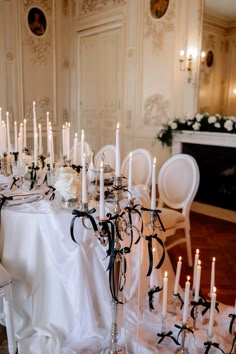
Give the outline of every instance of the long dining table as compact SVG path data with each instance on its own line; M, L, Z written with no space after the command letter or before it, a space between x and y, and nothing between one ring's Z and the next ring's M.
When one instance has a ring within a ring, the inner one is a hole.
M15 327L19 354L49 354L106 353L110 345L112 316L111 296L107 268L109 260L105 248L98 240L90 228L85 228L81 220L77 219L74 225L74 234L77 242L73 241L70 234L72 211L64 208L56 201L33 198L30 203L8 203L1 209L1 261L12 277L13 306ZM123 304L118 306L119 342L127 353L144 354L158 353L169 354L176 350L176 343L169 341L157 345L157 333L161 331L163 324L161 313L162 293L157 293L153 301L154 309L150 311L147 295L151 278L146 276L149 264L148 251L144 237L140 243L133 245L131 253L126 255L127 267L126 284L121 296ZM171 302L175 274L167 253L161 270L155 270L152 279L155 285L162 287L163 271L168 271L169 286L168 303ZM231 336L228 332L228 315L234 311L229 307L222 305L216 333L224 333L223 339L217 338L221 345L228 349L231 342ZM189 337L188 341L191 354L203 353L204 343L207 339L204 327L197 332L194 339ZM148 190L139 186L136 190L136 201L146 206L150 203ZM173 334L177 330L174 325L180 321L181 314L172 315L168 312L166 320L167 330L172 328ZM106 212L113 212L114 203L106 203ZM140 217L136 214L133 222L138 225ZM97 202L91 201L90 207L98 208ZM160 255L157 250L154 259L154 264Z

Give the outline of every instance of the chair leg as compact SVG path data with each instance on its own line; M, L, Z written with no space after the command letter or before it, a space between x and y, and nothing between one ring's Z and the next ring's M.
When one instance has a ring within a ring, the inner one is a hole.
M188 266L191 267L193 266L192 252L191 247L191 239L190 230L185 228L185 232L186 244L187 256L188 262Z
M9 354L15 354L16 352L16 343L14 326L12 310L11 295L11 285L9 285L4 287L5 291L5 295L3 299L3 303L5 316L5 320L6 328L8 343L8 348Z

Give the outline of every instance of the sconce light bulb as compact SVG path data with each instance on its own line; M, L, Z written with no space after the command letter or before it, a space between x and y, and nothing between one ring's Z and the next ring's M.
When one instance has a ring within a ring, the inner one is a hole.
M184 50L180 50L180 58L183 58L185 54Z
M233 89L233 94L236 94L236 88Z

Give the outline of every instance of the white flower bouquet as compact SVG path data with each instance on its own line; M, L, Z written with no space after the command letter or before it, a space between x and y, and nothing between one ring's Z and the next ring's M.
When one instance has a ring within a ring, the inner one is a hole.
M180 131L184 130L197 131L219 132L230 133L236 133L236 117L225 117L218 114L214 115L210 115L206 112L207 113L198 113L194 116L190 116L186 118L175 119L164 124L157 135L157 139L161 141L163 145L171 146L172 142L173 134L174 131Z
M62 197L64 201L77 200L81 192L81 182L79 176L79 175L73 168L69 167L60 167L57 172L56 180L55 185L56 191L58 191Z

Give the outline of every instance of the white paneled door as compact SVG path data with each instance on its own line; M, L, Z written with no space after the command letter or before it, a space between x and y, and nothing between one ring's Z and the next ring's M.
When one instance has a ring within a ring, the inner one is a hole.
M115 130L117 122L121 120L121 91L122 87L121 68L121 32L120 28L115 28L93 34L80 36L80 63L79 67L80 83L80 127L85 130L86 139L92 148L96 151L106 144L115 144Z

